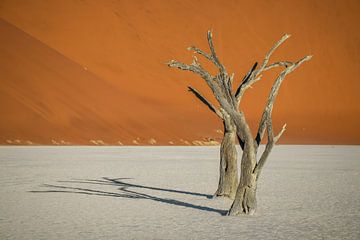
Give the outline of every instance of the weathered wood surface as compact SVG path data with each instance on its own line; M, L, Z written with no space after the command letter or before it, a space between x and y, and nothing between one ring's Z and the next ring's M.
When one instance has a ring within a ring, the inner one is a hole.
M212 39L212 32L210 30L207 35L210 54L196 47L190 47L187 49L202 56L214 64L218 68L218 72L214 77L203 68L195 55L192 64L185 64L175 60L171 60L168 64L168 66L192 72L200 76L208 85L220 106L218 111L208 100L204 101L198 96L205 104L219 116L224 117L224 113L230 118L230 122L233 123L239 142L243 151L241 162L241 174L234 201L227 215L252 214L256 211L256 195L257 181L273 147L285 130L286 123L277 135L274 135L272 120L272 112L275 101L282 83L287 75L292 72L301 65L313 57L310 55L306 56L295 62L287 61L280 61L268 64L272 55L278 47L288 39L291 35L286 34L277 42L273 46L268 52L260 65L256 62L244 77L234 93L232 87L234 79L234 74L229 75L217 56ZM270 91L259 125L256 137L253 136L244 114L240 107L240 103L245 92L257 82L261 80L263 72L270 70L277 67L284 68L276 78ZM258 149L266 132L267 134L267 141L265 149L257 162ZM220 173L222 168L221 162L220 167ZM222 145L222 152L225 149ZM197 91L192 92L197 95Z

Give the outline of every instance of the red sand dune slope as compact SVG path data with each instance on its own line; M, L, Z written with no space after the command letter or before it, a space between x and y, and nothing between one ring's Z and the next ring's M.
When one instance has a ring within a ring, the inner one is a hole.
M0 144L14 143L16 139L41 144L68 142L72 144L94 144L94 140L101 140L107 144L115 144L119 141L125 144L132 144L135 139L141 144L147 144L152 137L158 144L183 143L180 139L191 141L212 138L218 139L221 135L215 131L222 127L217 118L185 91L189 82L209 97L209 92L203 82L194 75L167 68L164 63L173 58L189 62L191 54L185 48L193 44L206 49L205 33L208 28L214 29L215 44L220 57L231 72L235 72L238 82L254 61L261 61L268 48L285 33L291 33L292 37L274 56L273 60L287 59L293 60L308 54L314 54L314 59L289 75L281 90L274 111L274 122L277 129L286 121L288 130L280 142L287 143L360 144L360 105L359 56L360 34L357 30L360 6L357 1L331 1L324 5L322 1L161 1L24 1L15 0L0 2L0 72ZM274 75L269 74L246 95L244 109L251 126L255 129Z
M165 108L166 112L162 112L161 103L134 96L112 85L88 71L82 66L72 61L6 22L0 20L0 34L4 37L0 49L1 54L0 61L2 75L0 92L1 108L1 137L2 142L9 140L16 144L15 140L28 140L35 143L49 144L63 141L72 143L89 144L91 140L101 140L108 144L117 144L117 140L129 145L132 140L140 137L140 142L146 142L151 138L158 139L162 141L174 139L178 142L177 137L185 137L189 135L193 138L200 137L195 133L191 134L187 129L177 127L170 122L178 114ZM193 113L196 120L195 107L192 112L188 112L186 116L190 119ZM178 122L187 118L179 116ZM194 124L200 126L200 121ZM164 123L165 118L168 122Z

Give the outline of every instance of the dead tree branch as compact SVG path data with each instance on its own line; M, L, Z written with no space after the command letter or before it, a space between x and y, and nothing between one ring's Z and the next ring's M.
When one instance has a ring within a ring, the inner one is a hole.
M264 135L267 123L266 121L269 117L271 118L272 111L273 109L273 105L278 94L281 85L287 74L291 73L293 71L297 68L303 63L310 60L313 57L310 55L301 59L294 63L293 63L280 73L273 85L268 98L266 106L261 118L257 134L255 143L257 148L259 146Z
M193 72L199 75L204 79L222 108L229 114L233 116L236 115L235 121L242 125L246 125L246 127L238 130L238 135L241 146L245 146L245 135L251 136L251 133L244 117L243 113L237 109L236 104L236 99L234 95L231 91L233 78L234 75L228 76L224 67L219 60L216 54L212 39L212 32L208 30L207 38L208 36L208 42L211 54L205 52L196 47L191 47L187 49L195 51L194 52L203 56L210 61L219 69L219 73L214 77L200 65L196 58L191 65L184 64L175 60L171 60L168 64L169 67L174 67L179 69ZM247 141L253 141L252 139Z
M188 50L203 56L207 59L215 64L215 63L211 55L198 48L194 46L190 46L192 47L188 47Z
M269 116L266 121L268 140L265 149L260 158L254 169L253 173L255 174L257 179L258 179L265 163L266 162L271 151L276 142L277 142L286 129L286 124L284 124L281 130L278 135L274 137L272 122L271 116Z
M218 109L209 101L197 90L194 88L190 86L188 86L188 90L192 93L202 102L213 112L219 117L219 118L224 119L224 117L220 110Z
M280 61L269 64L270 58L277 48L291 36L286 34L277 42L273 46L267 53L263 61L259 66L256 62L243 79L234 94L232 90L233 75L229 76L216 54L212 38L212 32L208 31L207 36L210 52L209 54L195 47L191 47L188 49L204 57L212 63L218 68L219 72L214 76L202 68L196 57L190 66L173 60L167 65L184 70L191 71L201 76L209 86L220 106L219 111L235 125L236 133L243 151L241 163L241 171L240 180L234 201L229 211L228 215L237 215L242 213L251 214L255 212L256 206L256 192L257 180L264 166L273 147L285 131L286 124L275 137L273 130L272 115L273 106L279 91L281 85L286 76L305 62L311 59L312 56L307 56L295 62L285 61ZM261 79L263 73L276 67L284 67L275 80L269 94L264 111L260 120L256 138L254 138L245 117L244 113L239 108L241 99L246 90ZM258 162L257 157L258 148L266 131L268 137L266 147ZM216 108L200 94L195 90L191 91L212 110Z
M258 64L256 61L255 63L248 73L245 75L241 83L237 89L235 93L236 100L237 98L238 100L241 96L240 95L241 90L242 90L244 85L247 83L250 78L251 74L252 75Z
M193 72L201 76L206 82L210 82L213 78L210 73L209 73L205 70L198 64L195 62L194 62L190 65L185 64L177 61L175 60L171 60L168 64L169 67L174 67L179 69Z
M269 61L271 56L279 46L289 38L290 36L289 34L285 34L279 41L275 43L265 56L265 57L260 67L256 70L255 71L254 67L248 72L251 73L248 77L247 81L245 83L241 83L237 92L237 101L238 106L239 106L241 99L245 91L249 88L255 83L261 79L262 75L263 72L279 66L288 66L286 65L290 62L278 62L268 65L267 65Z
M215 51L215 49L213 43L212 36L212 32L210 29L207 34L208 42L211 53L211 58L213 59L213 63L217 66L222 74L226 74L226 71L224 66L220 62Z

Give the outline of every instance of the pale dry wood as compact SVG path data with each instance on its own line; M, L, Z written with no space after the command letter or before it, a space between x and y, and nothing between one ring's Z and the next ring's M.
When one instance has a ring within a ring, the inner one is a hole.
M246 122L243 112L237 110L235 102L235 96L231 93L231 89L228 88L229 84L225 84L226 82L230 82L232 77L227 75L225 68L220 62L216 54L212 40L212 35L211 31L208 31L208 42L211 54L209 55L195 47L189 48L192 50L197 49L197 52L201 52L203 56L209 59L210 58L212 63L219 69L219 73L214 77L200 65L197 61L193 61L192 65L185 64L175 60L171 60L168 64L169 67L174 67L179 69L193 72L197 74L203 78L212 91L215 97L219 103L222 108L240 125L245 125L239 131L237 128L237 133L238 137L241 142L241 146L245 147L244 140L246 136L251 136L251 131ZM252 138L247 141L253 141Z
M263 168L273 147L277 141L284 132L286 129L286 123L283 127L279 134L275 137L274 136L272 122L271 116L268 116L266 120L267 132L268 140L265 149L260 158L254 169L253 173L256 177L256 179L258 179Z
M201 76L210 88L220 105L220 110L224 116L229 116L236 129L236 133L243 151L241 163L241 171L240 180L234 201L227 215L237 215L242 213L251 214L255 212L256 206L256 196L257 180L266 161L273 147L285 130L285 124L279 133L275 137L273 131L273 127L271 118L273 105L278 94L280 86L287 74L293 71L303 63L311 59L311 56L307 56L296 62L284 61L280 61L269 64L270 58L275 51L290 35L286 34L269 50L260 66L256 62L243 79L234 94L232 91L232 86L234 75L229 76L216 54L212 38L212 32L209 30L207 35L210 52L209 54L195 47L190 47L189 50L193 50L196 53L203 56L210 61L218 68L219 72L214 76L201 67L200 63L195 59L191 65L187 65L173 60L169 63L169 67L176 67L182 70L191 71ZM241 99L246 90L250 88L255 83L261 79L262 73L276 67L284 67L284 68L274 82L272 87L264 110L260 122L256 138L253 137L243 112L239 107ZM266 130L268 134L268 139L266 147L259 160L256 158L258 147Z
M191 50L207 59L215 65L219 69L219 73L214 77L202 67L195 56L191 65L189 65L173 60L168 63L169 66L178 68L182 70L191 71L202 77L210 88L220 105L220 110L224 125L224 135L220 150L220 164L219 171L220 171L218 187L214 195L217 196L226 196L232 198L235 196L238 182L237 157L237 153L235 145L236 135L237 135L241 148L244 148L244 143L239 134L234 134L236 131L235 123L231 119L230 115L224 110L223 106L230 104L229 107L233 107L235 104L235 98L231 91L234 74L228 76L224 67L220 62L216 54L212 41L212 35L210 31L208 33L208 43L210 48L211 54L209 54L196 47L189 47L188 50ZM193 90L192 92L213 111L216 112L215 107L200 94L197 90ZM219 117L220 113L216 113Z
M228 197L234 199L237 188L238 182L237 156L236 143L236 133L235 126L230 117L226 112L222 110L224 118L223 125L224 123L224 136L220 148L220 157L219 174L219 178L218 187L214 195L218 197Z
M265 71L270 70L270 69L278 66L282 66L286 65L286 62L278 62L273 64L267 65L269 61L271 56L279 46L287 40L290 36L289 34L285 34L279 41L275 43L271 49L267 52L261 65L257 70L253 69L252 69L251 73L248 77L248 79L245 84L241 84L238 90L237 99L238 103L236 104L239 106L242 97L247 89L251 88L251 86L262 78L262 73Z
M226 74L226 71L224 66L220 62L215 51L215 50L212 38L212 32L210 29L207 33L208 42L211 53L211 58L212 58L214 63L219 69L222 74Z
M272 113L273 107L276 97L277 96L281 85L287 74L291 73L293 71L305 62L310 60L313 57L310 55L308 55L297 61L297 62L293 63L282 71L276 79L271 89L267 102L265 109L263 112L262 117L260 121L255 143L256 143L257 148L259 146L264 135L266 126L266 120Z
M230 117L223 109L218 109L205 98L199 91L192 87L188 86L189 91L191 92L213 112L220 118L223 120L223 125L224 129L223 131L224 135L221 143L220 150L219 178L217 190L215 191L214 196L219 197L227 197L233 199L235 195L237 187L238 181L237 157L236 142L236 133L235 126Z
M212 59L211 55L194 46L190 46L192 47L188 47L188 50L203 56L207 59L215 64L213 59Z

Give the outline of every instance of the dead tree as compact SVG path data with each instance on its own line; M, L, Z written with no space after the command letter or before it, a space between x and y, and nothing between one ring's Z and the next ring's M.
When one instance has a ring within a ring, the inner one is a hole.
M222 120L223 124L223 137L220 148L220 155L219 176L218 187L214 195L214 196L234 198L238 184L237 152L236 147L236 128L233 122L228 114L221 108L217 108L212 104L197 90L189 85L188 89L202 102L214 113Z
M229 76L223 64L220 62L215 50L212 39L212 32L209 30L207 35L210 52L209 54L195 47L188 48L204 57L212 63L218 68L218 73L214 76L204 69L196 58L196 56L191 64L186 64L173 60L168 63L168 67L173 67L192 72L202 77L209 87L220 105L220 108L229 115L236 127L236 133L240 144L242 148L241 171L240 180L237 189L235 198L227 215L252 214L256 211L256 196L257 182L263 168L274 145L285 131L285 124L278 134L274 134L272 119L272 114L273 106L281 85L286 76L297 68L306 61L310 60L312 56L306 56L295 62L287 61L280 61L269 64L270 57L274 52L290 35L285 35L269 50L261 64L255 63L248 73L244 77L238 87L233 92L233 74ZM260 80L264 72L276 67L284 68L276 78L270 91L258 128L256 137L253 137L244 113L239 106L245 91L253 86L253 84ZM267 142L265 148L257 161L258 151L260 144L267 132Z

